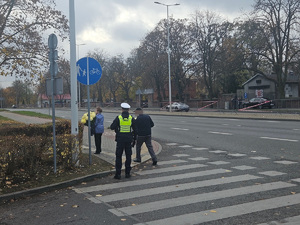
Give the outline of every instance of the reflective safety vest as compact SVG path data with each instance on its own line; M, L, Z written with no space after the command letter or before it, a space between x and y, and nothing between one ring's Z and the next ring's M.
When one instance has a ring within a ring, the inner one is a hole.
M132 120L132 116L130 114L128 118L123 118L120 114L119 117L118 116L120 123L120 133L130 133L131 131Z

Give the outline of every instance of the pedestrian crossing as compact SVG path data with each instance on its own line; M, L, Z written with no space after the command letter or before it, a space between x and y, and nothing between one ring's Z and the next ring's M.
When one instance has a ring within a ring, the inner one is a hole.
M273 160L268 157L257 155L250 155L242 153L218 150L210 150L209 148L188 146L174 143L168 144L172 148L171 155L164 156L165 160L160 162L158 167L141 167L133 172L136 176L129 180L125 179L118 181L113 180L109 183L86 187L74 188L75 192L86 195L87 199L94 204L106 204L110 205L109 213L121 218L129 216L136 221L135 225L179 225L202 224L257 224L261 225L286 224L300 224L300 173L289 174L288 171L300 170L298 161L282 160ZM272 218L273 215L281 214L280 219ZM224 159L224 154L231 157ZM179 150L175 151L177 146Z

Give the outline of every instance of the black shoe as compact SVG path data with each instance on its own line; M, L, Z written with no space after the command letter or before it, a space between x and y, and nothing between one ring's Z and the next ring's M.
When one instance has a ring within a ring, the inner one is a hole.
M114 179L120 180L121 179L121 175L117 175L117 173L114 177Z
M153 161L153 164L151 165L155 165L153 166L157 165L157 161Z
M136 158L132 161L137 162L141 162L141 160Z
M125 178L130 178L131 176L129 173L125 175Z

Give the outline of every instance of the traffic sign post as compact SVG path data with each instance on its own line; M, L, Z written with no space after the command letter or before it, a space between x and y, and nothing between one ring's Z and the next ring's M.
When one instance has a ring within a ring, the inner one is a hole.
M89 86L96 83L100 80L102 74L102 70L101 66L98 61L93 58L89 57L84 57L77 61L76 65L77 71L77 80L81 83L85 85L87 85L87 91L88 111L88 131L89 151L89 162L90 166L92 164L91 155L91 142L90 117L90 90Z
M58 53L56 49L58 43L57 36L54 34L50 34L48 40L48 46L50 50L49 55L50 67L51 81L51 85L52 105L52 113L53 133L53 148L54 168L54 173L56 173L56 137L55 132L56 134L55 127L55 98L54 91L55 83L54 85L55 79L56 74L57 76L58 70L57 62L58 58Z

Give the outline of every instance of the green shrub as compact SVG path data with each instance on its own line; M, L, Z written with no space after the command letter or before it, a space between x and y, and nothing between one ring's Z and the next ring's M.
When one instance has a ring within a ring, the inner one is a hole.
M5 187L34 179L41 174L49 174L53 169L53 147L52 124L44 124L40 125L30 125L19 127L15 127L15 130L11 129L9 133L15 135L0 135L0 187ZM83 135L83 126L79 124L79 133L77 137L70 134L71 130L71 125L70 121L62 121L57 123L56 138L57 171L61 172L72 169L78 160L81 152L82 139ZM79 154L74 153L78 150ZM20 135L21 131L25 132Z

